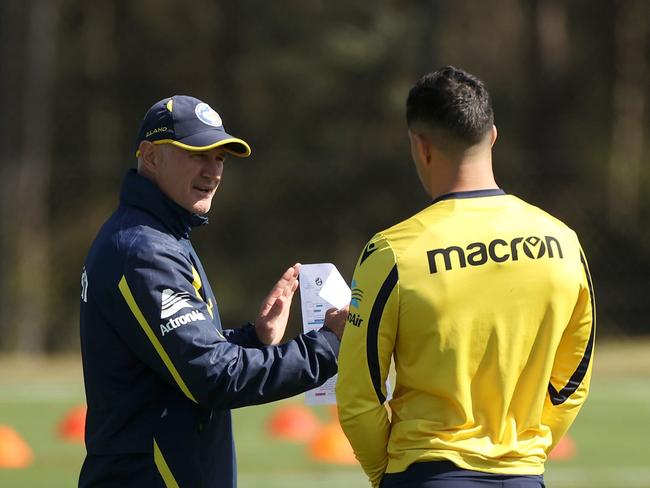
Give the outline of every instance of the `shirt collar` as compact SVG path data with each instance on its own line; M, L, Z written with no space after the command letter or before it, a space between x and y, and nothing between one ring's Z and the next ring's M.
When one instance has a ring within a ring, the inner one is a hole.
M209 223L208 218L188 211L173 201L162 192L155 183L138 174L136 169L131 169L126 173L121 191L120 200L122 204L136 207L144 210L153 215L159 220L178 237L188 238L192 228Z
M432 201L432 204L445 200L456 199L460 199L473 198L495 196L500 195L504 195L507 193L505 191L499 188L494 189L477 190L467 191L463 191L448 193L440 196L436 198Z

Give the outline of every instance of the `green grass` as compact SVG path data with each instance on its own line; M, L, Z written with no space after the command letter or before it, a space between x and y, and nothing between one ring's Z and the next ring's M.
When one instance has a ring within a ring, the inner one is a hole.
M546 481L549 488L638 488L650 486L650 464L647 453L650 424L650 342L622 343L599 345L590 398L570 432L578 447L578 455L570 461L552 461L547 464ZM0 488L75 487L84 454L83 445L66 443L57 438L55 427L66 411L84 401L82 380L78 358L51 360L0 359L0 424L9 424L24 437L35 453L35 462L30 468L22 470L0 469ZM236 409L234 416L238 454L240 488L349 487L368 487L360 467L330 465L311 461L304 445L272 440L266 433L266 421L278 404ZM316 413L323 419L328 417L327 409L321 407ZM301 397L288 401L301 402Z

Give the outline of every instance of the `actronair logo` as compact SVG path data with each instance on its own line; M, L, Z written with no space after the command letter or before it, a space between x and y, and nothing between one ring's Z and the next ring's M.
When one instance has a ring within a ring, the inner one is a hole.
M194 311L178 317L170 319L166 324L160 324L160 327L162 336L181 326L191 322L202 321L206 319L202 312Z
M357 327L360 327L364 319L362 318L360 314L349 312L347 318L347 322Z
M193 308L187 301L192 297L189 293L181 291L182 292L175 292L172 290L167 288L162 291L161 298L161 319L165 319L172 316L180 310L184 308Z
M351 296L350 307L355 308L359 308L361 302L363 298L364 292L359 288L357 286L356 280L352 280L351 285L352 290L351 291Z
M508 261L517 261L523 257L536 260L546 256L550 259L556 258L563 259L563 254L559 240L551 236L539 237L531 236L529 237L517 237L509 241L502 239L495 239L487 244L480 242L474 242L467 245L464 249L458 246L450 246L446 248L440 248L427 251L430 273L435 275L439 270L439 266L443 264L446 271L453 269L456 265L461 268L465 268L468 264L473 267L483 265L490 261L501 263Z

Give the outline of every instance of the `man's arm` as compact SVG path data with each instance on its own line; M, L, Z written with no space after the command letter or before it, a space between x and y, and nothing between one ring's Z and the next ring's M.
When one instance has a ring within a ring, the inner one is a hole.
M336 373L338 340L333 334L315 332L301 335L286 344L255 349L241 347L227 340L213 324L206 304L194 293L191 265L181 253L162 245L145 245L130 255L118 285L115 315L121 319L114 321L116 329L138 357L183 394L197 403L214 408L231 408L268 402L295 395L319 385Z
M236 328L223 330L223 334L228 341L234 344L244 347L260 348L266 345L260 341L257 334L253 323L248 323Z
M254 324L249 323L237 329L230 329L224 330L224 335L228 341L246 347L262 347L266 345L273 345L280 342L285 332L293 296L299 284L298 279L301 264L297 263L287 269L262 302L259 313ZM348 311L347 307L341 310L331 309L325 314L324 328L321 332L326 335L335 334L338 340L335 345L334 340L330 340L338 356L338 344L342 335Z
M375 236L365 248L356 267L352 284L352 296L346 329L343 336L339 360L339 375L337 385L337 397L339 416L342 427L352 446L357 457L373 486L378 486L384 474L388 461L387 449L390 427L387 409L384 404L386 399L386 384L397 331L399 306L398 299L398 272L395 257L390 246L384 238Z
M542 422L550 428L552 435L552 442L547 451L551 451L570 427L587 397L590 382L595 331L595 305L593 288L587 262L581 251L581 258L583 269L581 288L570 322L564 332L555 358L542 418Z

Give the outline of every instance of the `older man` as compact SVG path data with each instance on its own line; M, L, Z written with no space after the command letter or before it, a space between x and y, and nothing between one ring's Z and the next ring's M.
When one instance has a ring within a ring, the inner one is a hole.
M246 157L251 153L247 143L226 133L219 115L205 103L189 96L175 96L156 102L146 114L136 142L137 169L129 171L123 183L119 208L104 224L90 249L82 274L81 311L81 344L88 411L86 433L87 454L78 483L83 487L236 487L236 468L230 408L276 401L316 387L336 373L339 342L347 312L328 312L324 327L281 345L299 272L299 264L289 267L265 299L255 322L236 329L222 329L215 297L199 259L190 242L190 230L207 223L206 214L221 180L226 156Z

